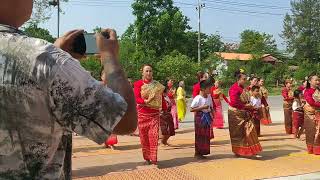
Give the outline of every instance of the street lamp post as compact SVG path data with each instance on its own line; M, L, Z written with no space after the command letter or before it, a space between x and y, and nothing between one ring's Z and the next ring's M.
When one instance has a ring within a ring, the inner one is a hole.
M50 1L49 4L50 5L56 7L57 5L57 36L59 39L60 33L60 0L52 0L54 1Z
M198 62L200 65L201 61L201 9L205 7L205 4L200 2L202 1L200 0L198 0L198 5L196 9L198 10Z

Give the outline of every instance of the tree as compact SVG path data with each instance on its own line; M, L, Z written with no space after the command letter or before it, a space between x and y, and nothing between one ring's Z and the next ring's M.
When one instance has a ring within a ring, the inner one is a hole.
M29 24L28 26L24 28L24 30L25 34L31 37L38 38L45 40L52 43L56 40L55 39L50 33L47 29L44 29L39 27L35 24Z
M101 74L102 66L99 59L97 57L93 56L89 56L85 59L80 61L82 67L88 71L90 72L91 76L100 81L101 79Z
M225 47L221 37L219 34L212 34L208 36L207 36L204 43L202 48L203 50L203 57L206 58L215 52L220 52L225 51Z
M196 63L192 61L189 57L178 52L173 52L169 55L167 55L162 58L162 60L157 62L155 67L155 73L156 79L163 81L164 81L170 78L171 79L175 80L177 82L182 80L185 81L186 86L190 86L196 81L195 76L196 72L200 70L200 66Z
M201 51L201 59L204 60L211 56L214 52L218 52L226 50L225 49L224 43L223 43L220 35L218 34L206 35L208 34L201 33L201 46L202 44ZM180 47L177 47L176 50L190 57L192 60L196 62L198 57L198 32L194 31L189 31L185 33L184 34L183 39L180 39L181 42L183 42Z
M263 54L273 54L277 53L277 46L273 36L265 33L261 33L257 31L251 30L246 30L241 33L241 41L239 47L238 52L245 53L258 54L262 55Z
M283 37L286 43L288 51L295 54L295 58L301 60L307 59L313 62L319 62L320 58L320 0L298 0L291 2L292 9L291 10L291 15L289 14L286 15L284 21L284 29L282 33L282 37Z
M51 18L52 13L51 9L52 11L53 6L50 6L50 2L53 2L53 0L34 0L33 9L33 13L29 22L31 24L39 25L39 24L44 22ZM60 0L60 4L62 2L67 2L70 0Z
M190 28L188 25L188 18L183 15L179 8L175 7L172 0L137 0L132 4L133 10L133 14L137 17L134 24L137 37L137 43L139 50L144 51L152 50L155 51L156 55L160 57L171 52L182 45L183 45L182 39L186 30Z

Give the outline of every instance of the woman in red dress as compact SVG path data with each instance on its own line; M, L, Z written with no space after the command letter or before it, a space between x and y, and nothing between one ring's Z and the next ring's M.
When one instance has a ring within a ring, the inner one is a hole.
M235 73L235 77L237 78L237 82L233 84L229 90L229 94L230 100L228 114L229 129L233 153L237 156L254 156L259 157L258 153L262 151L262 148L259 142L256 130L253 123L252 112L253 108L250 104L250 95L244 87L246 80L246 76L243 72L239 71Z
M224 122L223 113L222 104L221 100L224 99L226 103L229 103L229 101L223 92L220 88L220 82L221 81L217 80L214 85L211 89L211 97L212 95L213 102L215 106L215 110L213 113L214 120L212 124L212 127L216 127L216 128L220 129L224 128Z
M136 81L134 84L134 91L136 99L138 115L138 122L139 134L142 147L143 156L147 164L152 164L157 165L157 155L159 134L160 116L160 109L167 109L164 101L163 94L165 87L161 84L153 79L153 73L151 65L144 65L142 69L142 76L143 76L142 80Z
M287 134L292 134L292 105L294 100L292 88L292 81L288 79L286 80L285 81L285 86L282 90L283 102L284 115L285 129Z
M320 155L320 92L318 88L319 88L319 80L318 76L314 75L309 78L308 84L304 93L304 97L306 101L306 105L304 107L304 125L306 136L306 141L308 152L308 153L318 155Z

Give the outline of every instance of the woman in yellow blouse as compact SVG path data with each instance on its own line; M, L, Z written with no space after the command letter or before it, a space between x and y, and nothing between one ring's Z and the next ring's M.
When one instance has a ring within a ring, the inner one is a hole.
M184 89L185 85L184 86L184 81L180 81L179 84L179 88L177 90L177 104L178 118L180 122L185 118L186 112L186 93Z

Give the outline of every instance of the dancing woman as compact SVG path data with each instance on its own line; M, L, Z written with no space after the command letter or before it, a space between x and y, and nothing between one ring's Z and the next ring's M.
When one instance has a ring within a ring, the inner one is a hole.
M174 86L174 82L171 78L169 81L168 79L167 85L168 91L167 95L169 98L171 102L171 112L173 120L175 130L179 128L179 124L177 111L176 98L176 88Z
M166 104L162 95L165 88L163 85L153 79L153 73L151 65L144 65L142 69L142 79L134 83L134 91L136 99L138 115L138 120L139 134L142 147L143 156L147 164L152 164L157 165L157 155L159 134L160 114L160 109L167 109Z
M250 111L254 110L251 104L250 106L250 94L244 88L246 81L246 76L241 69L241 71L236 71L235 75L237 82L232 85L229 91L230 100L228 114L229 129L233 153L237 156L254 156L259 157L257 154L263 150L259 142L257 134L255 127L253 123L253 119Z
M268 125L272 123L271 117L270 114L270 109L267 102L269 93L268 92L267 88L264 85L264 79L262 78L260 78L258 82L258 86L260 87L260 95L262 103L261 112L261 120L260 120L263 125Z
M285 129L287 134L292 134L292 105L294 100L292 88L292 81L288 79L286 80L285 81L285 86L282 91L283 101L284 116L285 120Z
M309 77L308 84L304 93L304 97L306 101L306 105L304 107L304 125L306 136L306 141L308 152L308 153L318 155L320 155L320 92L318 88L319 88L319 80L318 76L314 75Z
M162 135L162 139L161 141L162 145L166 146L170 146L170 144L168 144L168 141L170 137L175 135L175 131L173 118L171 112L171 110L172 102L168 96L168 88L165 88L164 93L164 101L165 99L167 109L163 109L161 112L160 117L160 127Z
M209 78L209 74L207 73L202 72L198 72L197 75L198 82L194 84L193 89L192 97L195 98L198 94L199 96L200 90L200 82L204 80L207 80Z
M184 90L185 86L184 81L180 81L179 84L179 88L177 90L177 102L178 119L181 123L184 119L186 114L186 91Z
M215 104L214 119L212 126L218 128L218 129L222 129L224 126L224 119L223 115L222 102L221 102L224 98L225 102L229 103L229 101L223 92L220 88L220 82L218 79L216 82L215 80L215 84L211 89L211 95L213 99L213 103Z

